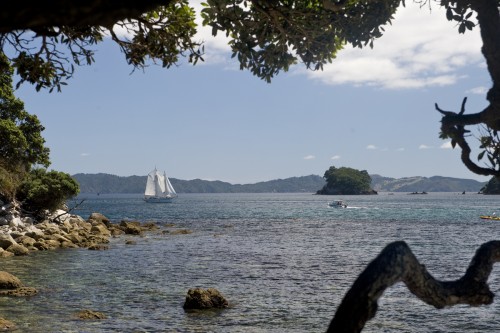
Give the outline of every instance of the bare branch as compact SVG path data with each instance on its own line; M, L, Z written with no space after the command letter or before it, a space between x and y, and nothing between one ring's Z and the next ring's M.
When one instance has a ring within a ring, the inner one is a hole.
M85 202L85 199L83 199L78 203L77 203L71 208L70 208L62 213L56 216L51 219L51 222L54 222L61 223L60 218L62 216L69 214L74 210L76 209Z
M467 100L466 96L462 102L460 111L458 113L443 110L435 103L435 109L443 115L441 129L442 133L441 138L450 138L452 141L452 146L458 145L461 149L461 161L469 170L476 174L488 176L500 176L500 169L496 169L494 165L490 168L481 167L470 159L471 149L464 136L471 131L465 129L465 125L477 125L483 123L487 123L484 118L487 113L486 109L479 113L465 115L465 105Z
M360 332L368 320L374 317L378 306L377 301L386 289L398 282L404 282L410 291L424 302L439 309L459 304L467 304L473 306L485 305L493 302L494 295L489 288L487 280L492 270L494 263L500 261L500 241L491 241L484 244L477 250L464 276L454 281L437 281L416 258L406 243L401 241L389 244L366 268L359 276L340 304L328 329L327 333L349 333Z

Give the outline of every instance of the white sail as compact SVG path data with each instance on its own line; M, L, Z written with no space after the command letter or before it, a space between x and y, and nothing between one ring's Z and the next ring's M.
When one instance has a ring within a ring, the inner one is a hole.
M177 196L177 195L167 176L164 171L162 175L156 168L148 174L147 182L145 191L145 195L144 199L149 202L167 202Z
M156 174L155 177L155 196L163 196L164 191L164 187L163 182L164 184L163 176L159 175L161 174Z
M176 193L169 179L166 175L166 173L165 171L163 176L164 178L165 193L166 195L172 197L176 196Z
M156 194L156 189L155 191L156 185L155 187L156 180L155 182L155 177L157 173L157 170L155 169L148 174L147 182L145 192L145 196L148 197L155 196Z

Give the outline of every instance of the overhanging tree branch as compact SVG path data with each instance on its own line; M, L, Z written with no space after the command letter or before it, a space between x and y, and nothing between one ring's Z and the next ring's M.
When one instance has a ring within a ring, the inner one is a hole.
M396 283L403 282L413 294L426 303L439 309L459 304L467 304L473 306L485 305L493 302L494 295L489 288L487 280L493 268L493 264L500 261L500 241L491 241L484 244L477 250L464 276L454 281L437 281L418 260L405 242L400 241L389 244L366 268L359 276L340 304L328 329L327 333L348 333L361 332L367 321L375 316L378 306L377 302L385 290Z
M464 165L472 172L481 175L500 177L500 157L496 148L491 148L497 146L495 135L487 138L481 137L482 142L491 142L489 146L483 143L481 147L484 151L479 155L478 160L486 153L492 167L481 167L470 159L471 149L465 138L468 131L464 126L483 124L494 133L500 129L500 28L500 17L497 0L482 0L470 1L460 0L458 1L444 1L444 5L450 10L464 14L469 10L474 10L477 14L477 18L483 43L482 52L485 58L493 83L487 95L487 99L490 103L485 109L478 113L464 115L466 98L464 98L460 112L456 113L442 110L436 103L435 108L443 115L441 129L441 138L451 138L453 148L457 145L461 148L461 159Z
M29 29L43 35L47 34L52 27L71 26L75 27L94 26L101 26L110 28L118 21L139 16L160 6L167 6L174 1L170 0L104 0L82 1L53 0L49 1L37 0L24 0L22 1L11 1L0 12L0 33L7 33L16 30L24 30Z
M493 162L491 168L481 167L471 160L471 149L465 138L470 131L465 129L465 125L477 125L485 122L484 117L487 113L486 110L479 113L471 114L465 114L465 106L467 100L466 96L463 100L460 111L458 113L443 110L435 103L435 109L443 115L441 129L441 138L450 138L453 149L457 144L461 149L461 161L469 170L477 174L489 176L489 175L500 176L500 169L499 171Z

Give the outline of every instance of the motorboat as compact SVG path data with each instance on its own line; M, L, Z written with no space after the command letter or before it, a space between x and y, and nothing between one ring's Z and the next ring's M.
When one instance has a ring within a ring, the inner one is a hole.
M343 201L341 200L337 200L332 202L331 201L328 205L331 207L338 208L347 208L348 205Z

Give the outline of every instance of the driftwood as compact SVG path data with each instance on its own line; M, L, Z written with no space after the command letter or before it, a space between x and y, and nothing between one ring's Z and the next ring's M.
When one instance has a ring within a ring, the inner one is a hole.
M50 219L51 222L54 222L61 223L60 217L71 213L72 211L76 209L85 202L85 199L82 199L80 202L75 204L76 205L66 210L62 213Z
M400 241L389 244L366 268L359 276L345 296L337 310L335 315L328 329L327 333L346 333L361 332L366 322L375 316L377 309L377 301L386 289L398 282L404 282L410 291L423 301L439 309L448 306L459 304L467 304L473 306L489 304L493 302L494 294L490 291L487 280L492 270L494 263L500 261L500 241L491 241L483 244L476 252L464 276L454 281L438 281L427 271L424 265L420 264L405 242Z

